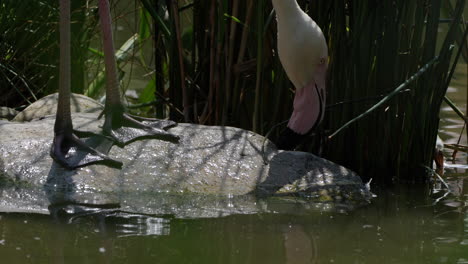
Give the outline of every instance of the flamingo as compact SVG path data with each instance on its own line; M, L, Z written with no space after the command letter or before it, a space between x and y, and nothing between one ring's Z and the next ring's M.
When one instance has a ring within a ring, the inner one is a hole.
M147 137L162 139L177 142L179 137L170 133L165 130L177 124L171 121L139 118L125 113L125 108L121 101L117 73L112 34L110 9L108 0L99 0L98 4L104 53L106 80L106 99L104 111L105 119L103 127L103 134L118 145L122 146L140 138ZM105 154L89 146L79 138L73 129L70 107L70 81L71 77L70 62L70 0L60 0L60 62L59 85L59 95L56 118L54 128L54 137L50 155L56 162L69 169L73 169L95 163L105 163L114 167L121 167L122 163L109 157ZM79 151L86 154L80 157Z
M326 79L326 75L328 64L328 50L326 41L323 33L319 26L303 11L295 0L271 0L276 13L278 33L278 54L283 67L288 77L295 87L295 95L293 103L294 108L286 129L281 135L278 141L278 148L288 150L294 149L304 138L307 134L311 131L322 121L324 115L326 92L325 94Z

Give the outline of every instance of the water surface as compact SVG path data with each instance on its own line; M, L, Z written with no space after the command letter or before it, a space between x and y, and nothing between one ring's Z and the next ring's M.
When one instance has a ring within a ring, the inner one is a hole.
M147 216L100 210L81 215L56 215L0 214L0 252L2 263L288 263L468 263L468 240L467 193L459 196L450 195L438 201L446 192L427 192L426 188L395 187L377 192L378 196L371 205L349 213L340 213L276 214L242 215L203 219L175 219L170 216ZM459 188L467 188L468 184L464 183Z

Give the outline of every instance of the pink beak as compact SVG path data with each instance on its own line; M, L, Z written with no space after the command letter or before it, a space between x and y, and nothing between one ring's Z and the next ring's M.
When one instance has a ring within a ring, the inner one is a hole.
M288 127L296 133L301 135L305 135L318 125L322 120L324 115L326 98L325 88L326 78L327 64L323 63L317 67L313 79L303 88L296 90L294 101L294 109L288 124Z

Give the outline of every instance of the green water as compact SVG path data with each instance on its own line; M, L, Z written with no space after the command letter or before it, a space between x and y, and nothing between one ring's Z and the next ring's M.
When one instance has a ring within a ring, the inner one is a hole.
M175 219L169 216L152 216L134 215L111 211L95 212L87 215L59 216L16 214L0 214L0 263L468 263L468 194L447 196L439 200L446 192L428 192L420 188L395 187L377 192L378 196L371 205L349 213L321 213L302 215L282 215L276 214L231 216L222 218L198 219ZM468 189L468 184L462 180L455 181L460 188Z

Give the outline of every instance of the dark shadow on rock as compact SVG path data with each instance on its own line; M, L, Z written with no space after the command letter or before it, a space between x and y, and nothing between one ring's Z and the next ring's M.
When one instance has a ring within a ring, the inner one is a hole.
M267 196L275 194L279 189L300 179L307 173L303 165L299 167L294 165L300 165L300 162L296 162L296 158L294 153L287 151L277 153L269 162L269 169L267 178L263 182L259 182L256 190L259 195L263 196Z
M304 195L308 197L322 197L324 195L332 199L341 198L364 201L369 198L370 193L365 187L358 175L351 171L330 161L318 157L309 153L289 151L283 151L274 156L269 163L269 170L267 178L262 182L257 185L257 193L262 196L269 195Z
M236 167L234 164L243 160L248 156L255 156L251 149L260 156L261 149L255 148L255 144L250 139L254 133L247 131L229 127L214 127L199 125L194 125L180 124L179 128L175 129L179 131L178 135L181 137L180 142L172 145L168 149L167 155L170 160L177 161L175 165L182 164L193 164L187 172L187 174L180 174L174 182L181 183L195 179L198 171L209 170L215 163L220 171L219 175L223 175L219 184L218 193L225 193L226 181L236 175L241 171L242 164ZM203 153L203 155L194 157L192 153ZM167 164L166 171L173 164ZM222 155L224 160L219 160Z
M43 186L43 189L48 199L51 206L55 204L62 204L73 203L74 199L73 197L76 192L76 185L72 177L77 173L75 171L69 170L64 169L62 166L55 162L53 162L50 169L46 182ZM56 172L60 171L60 173ZM53 212L50 213L53 214Z

